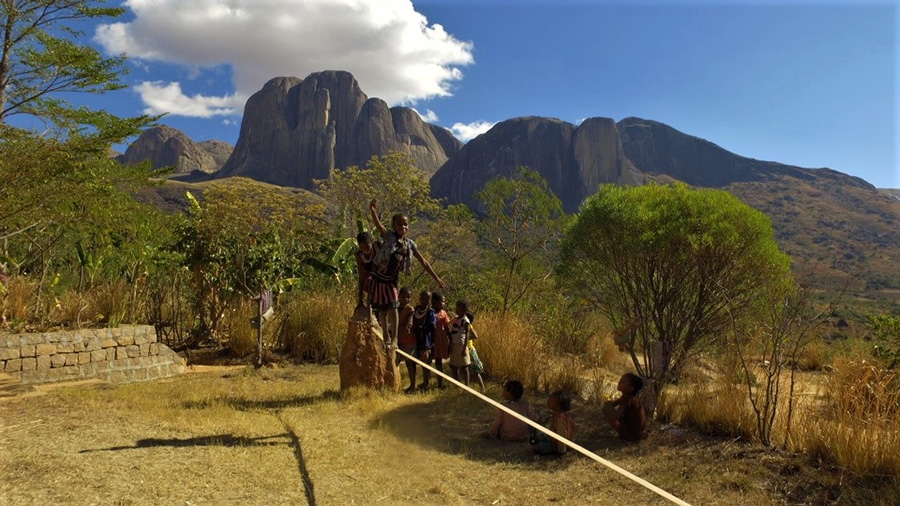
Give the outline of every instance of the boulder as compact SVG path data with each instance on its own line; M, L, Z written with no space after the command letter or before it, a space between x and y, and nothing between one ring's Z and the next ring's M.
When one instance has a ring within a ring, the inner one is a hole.
M376 320L366 312L366 316L355 315L348 323L348 328L339 363L340 386L342 390L357 386L364 386L369 388L390 390L398 392L401 386L400 372L396 360L395 352L386 350L382 332Z
M205 173L213 173L220 168L231 151L230 144L218 141L205 141L217 143L201 145L194 142L182 132L172 127L162 125L147 129L127 149L125 153L116 157L123 165L132 165L149 160L153 168L159 168L173 166L175 174L185 174L197 171Z

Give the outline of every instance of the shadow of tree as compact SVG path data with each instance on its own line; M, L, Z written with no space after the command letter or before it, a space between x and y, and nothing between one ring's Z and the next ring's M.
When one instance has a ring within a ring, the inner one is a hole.
M133 446L118 446L106 448L82 450L78 453L86 453L106 451L117 451L146 448L163 447L172 447L176 448L185 447L216 446L232 447L291 445L291 434L285 433L276 435L247 438L235 436L231 434L226 434L185 438L147 438L138 440Z

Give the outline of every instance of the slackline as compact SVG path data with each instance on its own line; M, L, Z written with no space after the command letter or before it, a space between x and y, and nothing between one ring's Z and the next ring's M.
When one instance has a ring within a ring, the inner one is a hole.
M614 464L573 442L557 434L545 427L523 416L469 387L448 375L435 369L429 365L401 350L396 348L396 352L405 358L413 361L422 367L426 368L469 393L515 417L533 428L562 443L608 468L633 481L674 503L684 506L690 506L690 504L666 491Z

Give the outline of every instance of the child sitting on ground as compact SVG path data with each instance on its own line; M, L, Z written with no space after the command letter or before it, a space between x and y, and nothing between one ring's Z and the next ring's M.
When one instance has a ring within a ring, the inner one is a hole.
M504 441L517 442L529 440L529 425L503 410L499 411L492 425L482 433L482 437L489 438L498 438ZM505 383L502 394L506 407L533 421L538 419L528 403L522 399L524 388L522 383L516 380L510 380Z
M571 397L567 392L561 391L552 392L547 401L547 406L553 413L549 426L551 431L569 440L574 438L574 423L572 417L567 413L571 408ZM531 427L531 445L534 453L540 455L560 455L566 453L567 445Z
M626 373L620 379L616 389L622 393L620 399L605 402L603 407L602 412L607 421L618 434L621 439L631 442L636 442L645 437L646 421L646 415L643 406L636 396L643 386L643 380L634 373Z

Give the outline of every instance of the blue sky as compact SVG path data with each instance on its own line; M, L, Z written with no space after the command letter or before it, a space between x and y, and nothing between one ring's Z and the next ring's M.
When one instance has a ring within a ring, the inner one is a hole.
M554 117L574 123L596 116L620 120L630 115L659 121L744 156L806 167L828 167L863 178L878 187L900 188L897 85L897 2L884 2L675 0L635 1L339 0L127 0L128 13L117 23L91 28L92 42L110 53L128 52L132 71L125 79L133 88L105 96L102 104L117 113L166 112L162 122L182 130L195 140L216 139L236 143L244 100L268 79L280 75L305 76L318 70L347 70L354 74L364 92L395 105L412 106L429 121L451 129L464 141L500 121L526 115Z

